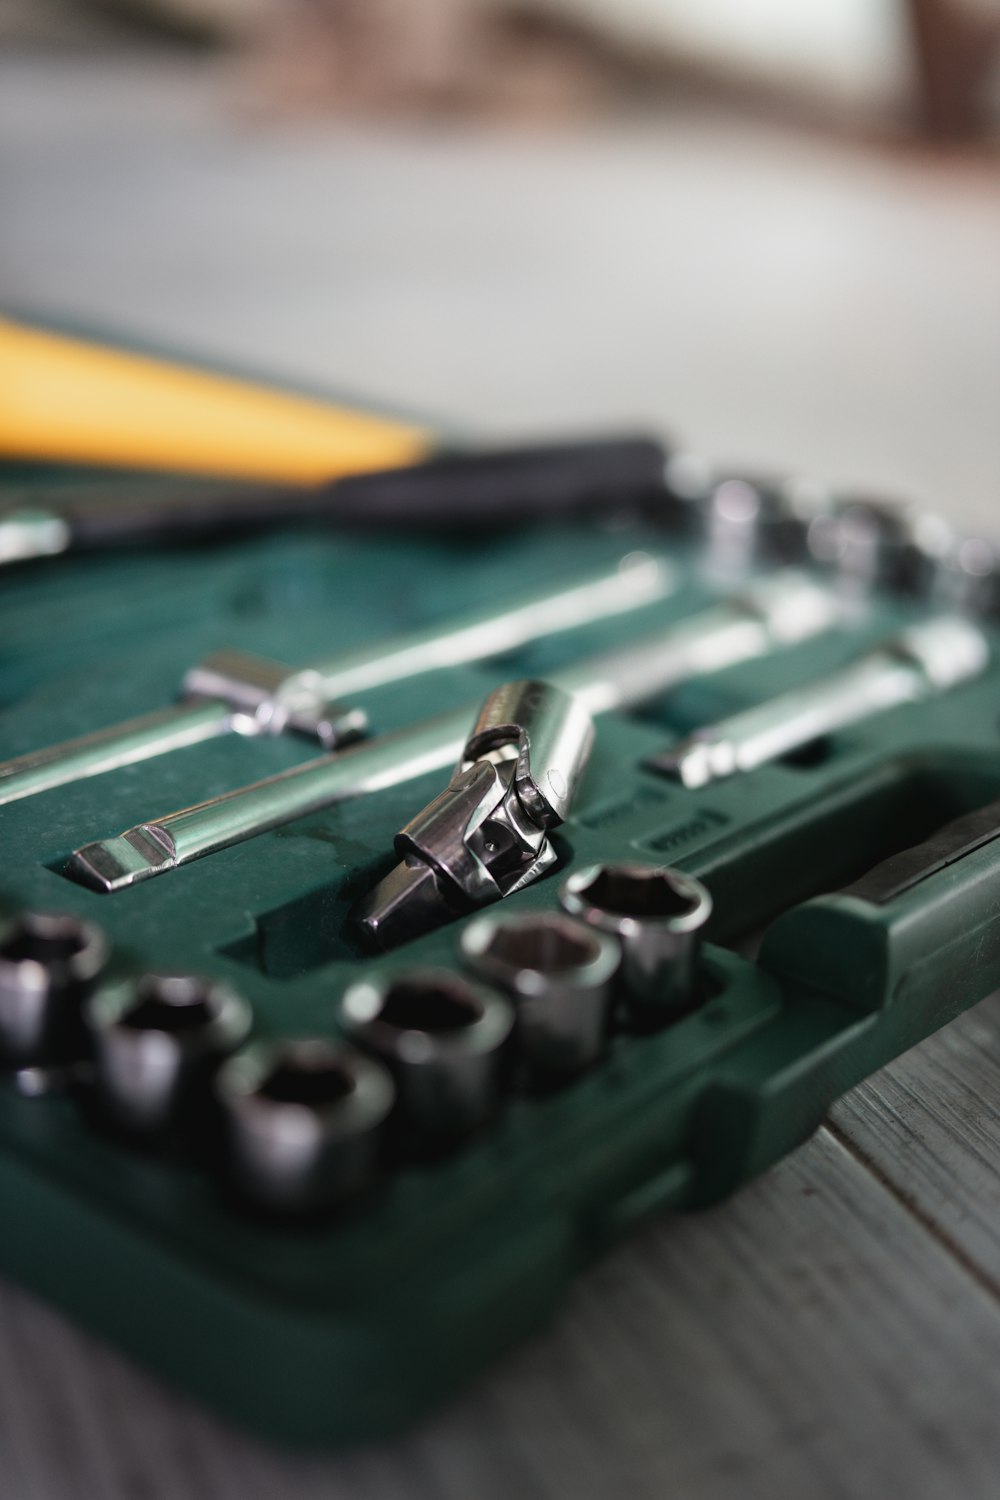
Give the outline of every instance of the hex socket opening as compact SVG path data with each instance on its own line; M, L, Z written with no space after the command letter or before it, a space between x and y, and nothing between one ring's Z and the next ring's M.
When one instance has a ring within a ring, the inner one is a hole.
M298 1105L316 1109L322 1109L339 1103L354 1091L355 1080L349 1069L342 1063L324 1056L312 1060L304 1057L282 1059L262 1078L255 1089L255 1093L273 1103Z
M91 941L90 934L74 917L25 912L19 917L0 945L0 958L12 962L34 961L47 968L67 964L84 951Z
M132 1030L148 1030L174 1034L200 1029L212 1023L218 1017L219 1007L213 996L210 982L194 976L172 975L146 975L140 980L136 1002L121 1016L120 1024Z
M600 955L600 945L595 938L569 922L552 915L541 916L503 925L498 923L483 946L481 954L513 969L528 969L544 972L557 972L577 969L595 960Z
M663 869L644 870L632 867L605 866L600 868L591 881L576 889L575 894L590 905L617 915L662 919L679 918L695 912L699 904L697 899L678 887L670 871Z
M454 1031L473 1025L483 1017L483 1006L478 996L459 982L450 983L445 979L436 977L425 980L414 978L402 978L392 982L386 991L375 1020L400 1030L418 1030L434 1033Z

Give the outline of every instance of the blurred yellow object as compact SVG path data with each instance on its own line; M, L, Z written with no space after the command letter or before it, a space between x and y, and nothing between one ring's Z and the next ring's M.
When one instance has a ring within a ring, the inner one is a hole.
M409 423L226 376L0 319L0 458L168 471L307 484L348 474L402 465L426 458L433 444L430 431Z

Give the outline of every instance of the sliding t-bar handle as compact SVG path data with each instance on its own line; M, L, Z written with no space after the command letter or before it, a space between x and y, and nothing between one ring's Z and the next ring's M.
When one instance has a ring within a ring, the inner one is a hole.
M235 731L250 734L298 731L332 749L359 737L366 727L365 712L350 700L357 693L435 669L483 660L550 635L660 601L676 590L678 574L665 561L642 553L626 555L616 565L556 591L530 593L500 609L478 611L447 625L436 625L295 669L235 651L220 652L185 675L184 702L0 764L0 805Z

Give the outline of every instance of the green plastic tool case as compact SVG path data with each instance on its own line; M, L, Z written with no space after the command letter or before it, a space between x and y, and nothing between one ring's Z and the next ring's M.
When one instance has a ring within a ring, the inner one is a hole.
M162 1157L95 1133L65 1093L28 1098L0 1080L0 1267L166 1377L258 1434L296 1443L348 1442L387 1433L413 1420L550 1317L575 1273L650 1215L714 1203L807 1138L837 1096L1000 984L1000 843L985 835L887 898L837 894L880 862L1000 796L1000 638L988 672L939 699L894 710L748 775L690 792L644 764L680 732L829 672L922 611L918 604L883 595L856 625L678 689L639 712L602 718L582 791L559 837L559 868L506 903L506 911L555 909L559 880L582 862L634 858L688 870L709 885L715 908L702 961L703 1003L668 1028L641 1036L618 1030L599 1065L557 1090L509 1095L495 1121L448 1158L394 1169L368 1197L327 1224L300 1226L241 1213L227 1202L198 1155ZM481 698L499 681L546 671L684 616L712 597L684 543L653 526L607 529L593 522L472 537L280 533L197 549L69 556L5 570L0 605L0 755L11 756L169 704L187 667L225 644L295 663L505 598L513 587L557 586L636 546L675 555L688 581L672 599L483 664L440 672L366 697L376 732ZM312 815L112 896L90 892L61 873L72 848L298 763L315 753L302 739L227 736L2 807L4 907L74 911L101 924L122 970L181 969L225 977L251 1000L258 1036L329 1033L343 986L372 963L456 965L460 922L374 961L355 943L347 918L352 904L393 864L393 835L444 783L440 773Z

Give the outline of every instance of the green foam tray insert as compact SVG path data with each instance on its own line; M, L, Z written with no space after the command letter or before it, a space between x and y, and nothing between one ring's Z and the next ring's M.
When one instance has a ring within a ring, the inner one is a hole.
M650 1214L714 1202L806 1138L837 1095L1000 983L1000 849L989 844L880 909L830 893L956 816L1000 797L1000 666L940 700L898 709L831 738L810 755L694 792L644 769L644 758L686 728L832 670L921 610L884 597L856 624L829 637L681 688L637 713L603 718L582 790L559 839L560 868L507 903L511 912L555 907L557 882L577 863L633 857L677 866L706 880L716 905L702 969L709 997L701 1007L656 1035L617 1034L594 1070L546 1096L511 1095L496 1121L448 1159L394 1169L368 1198L327 1225L296 1227L240 1214L217 1191L203 1160L158 1157L94 1133L67 1096L28 1099L0 1085L0 1266L222 1413L264 1435L301 1444L358 1441L409 1423L550 1315L576 1271ZM587 524L476 539L285 533L201 549L57 558L6 571L0 609L0 756L7 757L162 706L173 698L186 666L226 644L296 663L506 597L511 587L558 585L640 545L676 554L687 582L668 602L525 649L501 662L456 669L367 695L373 726L385 730L483 696L498 680L536 674L684 615L711 597L693 554L668 535ZM392 862L393 834L443 783L436 775L313 815L108 898L67 881L60 866L73 847L292 765L315 752L303 740L227 737L1 808L4 906L71 910L103 924L121 968L185 968L226 977L251 999L258 1035L332 1032L336 997L370 963L349 932L349 906ZM379 962L454 963L459 923Z

